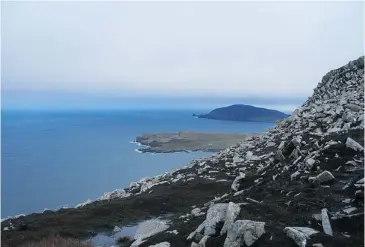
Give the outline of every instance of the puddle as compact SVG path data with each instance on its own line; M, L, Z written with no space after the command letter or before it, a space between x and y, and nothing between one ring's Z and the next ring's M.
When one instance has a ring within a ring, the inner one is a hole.
M143 223L147 221L155 219L164 221L167 223L169 222L165 220L173 215L174 214L168 214L155 218L154 218L147 220L142 221L133 225L121 227L119 226L121 229L121 231L114 233L110 232L109 234L107 233L101 233L90 239L88 240L94 245L100 247L106 247L117 246L116 241L121 237L130 237L133 239L136 232L139 226Z
M93 244L97 246L116 246L116 242L118 239L119 238L125 236L130 237L133 239L135 233L137 229L139 224L135 224L137 225L122 227L120 232L114 233L110 233L109 235L105 233L98 234L98 235L90 239L89 241Z

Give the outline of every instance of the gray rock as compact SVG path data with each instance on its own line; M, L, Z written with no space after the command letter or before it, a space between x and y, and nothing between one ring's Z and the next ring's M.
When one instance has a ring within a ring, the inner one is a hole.
M115 226L113 230L113 233L116 233L122 231L120 230L122 229L117 226Z
M201 247L205 247L206 246L206 242L209 237L210 236L205 236L200 240L199 245Z
M285 145L285 141L282 141L279 145L278 150L282 150L283 149Z
M307 168L310 169L312 168L315 163L315 160L311 158L310 158L306 160L305 163Z
M191 245L191 247L200 247L200 245L194 242L192 242Z
M275 156L275 159L279 161L283 161L285 158L281 151L279 150L278 150Z
M248 220L238 220L229 228L227 232L227 236L224 243L224 247L240 247L245 242L246 246L250 246L265 233L265 228L264 230L265 222L259 222Z
M311 228L305 227L286 227L284 230L288 237L294 240L295 243L300 247L305 247L307 242L307 239L309 239L311 235L318 233L319 232Z
M222 235L226 233L227 231L227 229L229 229L239 214L240 212L240 207L239 205L232 202L229 202L228 204L226 216L223 227L221 230L220 235Z
M310 176L309 181L315 182L319 181L317 182L321 183L330 181L334 179L334 177L331 172L327 171L325 171L321 173L315 177L311 177Z
M163 231L167 230L169 227L166 221L162 221L157 219L152 219L154 220L148 220L141 223L138 227L134 236L134 239L141 239L141 240L149 237Z
M327 235L333 236L333 232L332 229L327 212L327 210L325 207L323 210L322 208L321 214L323 230Z
M351 109L349 110L351 110L355 112L358 112L362 110L363 108L361 106L354 104L349 104L344 107Z
M148 247L170 247L170 243L168 242L161 242L163 243L159 243L155 245L151 245Z
M356 151L361 151L361 153L364 149L361 145L352 139L353 138L348 137L346 141L346 147L350 148Z
M201 209L199 208L194 208L191 212L192 215L195 216L199 216L201 213Z
M239 187L239 186L241 182L245 177L245 174L244 173L240 173L240 175L236 177L231 186L231 189L234 191L238 191Z
M218 203L213 205L208 209L206 219L199 225L197 229L188 236L187 239L188 240L192 239L197 233L201 233L204 229L204 235L210 235L208 236L215 235L216 233L216 225L220 222L224 221L225 218L227 213L228 203Z

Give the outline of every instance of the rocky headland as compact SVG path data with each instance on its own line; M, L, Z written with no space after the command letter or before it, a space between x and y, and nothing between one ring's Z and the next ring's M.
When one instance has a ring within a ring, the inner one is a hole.
M183 152L201 151L212 152L217 152L234 145L243 142L248 138L252 136L258 136L258 134L234 134L212 133L183 132L176 133L167 133L145 134L141 135L136 138L136 142L146 146L137 150L141 152L160 153Z
M223 150L210 157L194 160L181 169L131 183L128 188L116 190L105 194L97 200L80 204L76 208L63 209L9 219L2 222L2 246L18 246L24 242L35 241L52 234L57 234L63 237L87 239L101 232L109 232L127 225L149 219L137 229L133 240L124 242L122 246L178 246L230 247L235 246L325 246L364 246L364 65L364 58L362 57L340 68L331 71L325 75L310 98L290 116L281 121L273 128L263 135L250 137L246 141ZM166 221L150 219L166 214Z
M229 106L215 109L210 112L206 114L199 114L201 115L194 114L193 116L200 118L204 118L217 120L232 121L241 121L264 122L271 122L275 123L276 121L281 120L289 116L282 112L275 110L257 107L249 105L239 104Z

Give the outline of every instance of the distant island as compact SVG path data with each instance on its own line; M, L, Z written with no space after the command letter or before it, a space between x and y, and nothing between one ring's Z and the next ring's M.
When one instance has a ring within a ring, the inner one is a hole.
M236 104L230 106L219 108L213 110L207 114L202 114L198 115L193 113L193 116L200 118L205 118L210 119L232 121L241 121L264 122L276 122L277 120L281 120L289 116L289 115L279 111L275 110L257 107L249 105L240 104Z
M184 152L200 151L213 152L217 152L221 150L242 142L246 140L247 138L260 135L261 134L232 134L210 133L184 132L180 132L176 133L167 133L145 134L137 137L136 142L148 147L141 148L137 150L140 152L147 153L161 153Z

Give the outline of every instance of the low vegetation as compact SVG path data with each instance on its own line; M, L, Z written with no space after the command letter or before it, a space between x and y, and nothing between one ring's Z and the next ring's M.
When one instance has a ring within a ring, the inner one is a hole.
M51 237L45 238L38 242L34 242L28 243L21 245L21 247L93 247L92 243L87 242L83 242L79 240L75 239L58 237L59 236L54 236L56 237Z

